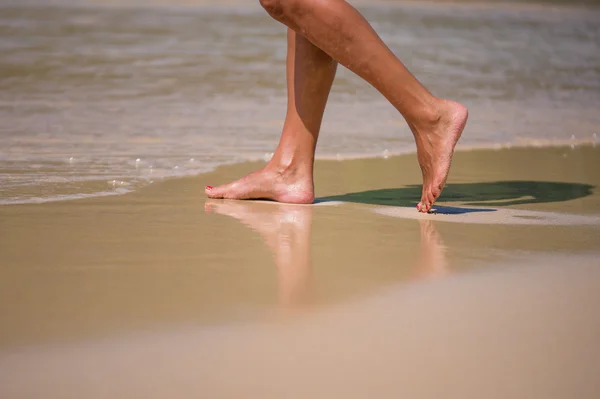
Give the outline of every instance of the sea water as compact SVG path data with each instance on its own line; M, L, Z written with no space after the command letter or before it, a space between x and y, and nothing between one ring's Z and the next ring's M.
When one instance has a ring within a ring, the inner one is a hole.
M124 193L160 179L207 172L222 164L252 160L268 160L277 143L286 110L285 58L286 54L286 29L266 14L257 1L77 0L0 0L0 204L26 203ZM392 50L435 95L461 101L470 108L470 121L458 148L596 143L600 130L600 7L551 2L541 4L492 2L455 4L388 1L355 3ZM400 115L376 90L346 69L340 67L327 108L317 153L320 158L382 157L415 151L411 133Z

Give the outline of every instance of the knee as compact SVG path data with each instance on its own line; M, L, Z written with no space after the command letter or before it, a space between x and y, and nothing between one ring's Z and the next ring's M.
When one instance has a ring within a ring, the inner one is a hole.
M284 20L288 20L292 19L306 8L307 4L307 0L259 0L262 7L274 18L280 21Z

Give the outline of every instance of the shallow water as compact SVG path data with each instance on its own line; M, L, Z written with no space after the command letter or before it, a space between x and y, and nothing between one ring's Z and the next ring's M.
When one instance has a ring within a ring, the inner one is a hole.
M160 178L205 172L221 164L268 157L277 141L285 110L285 29L268 17L256 2L233 6L207 2L152 2L151 6L132 1L105 1L21 2L1 0L0 11L0 204L33 202L126 192ZM359 6L386 42L434 94L462 101L471 109L471 120L461 143L462 147L595 142L600 134L600 8L509 6L490 2L488 6L370 4ZM343 68L339 72L329 104L318 153L320 157L376 156L413 151L412 136L399 115L375 90Z

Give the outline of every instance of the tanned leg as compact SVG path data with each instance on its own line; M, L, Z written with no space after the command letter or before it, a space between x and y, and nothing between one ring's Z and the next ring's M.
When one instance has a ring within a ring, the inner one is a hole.
M328 55L310 42L306 38L292 30L288 30L288 49L286 67L288 98L287 114L279 144L270 162L262 169L231 183L213 188L208 186L205 193L211 198L242 199L268 199L288 203L308 204L314 201L313 169L315 149L325 108L337 68L337 63Z
M421 212L427 212L439 196L446 182L455 146L461 135L468 117L467 109L459 103L433 97L389 49L359 12L344 0L260 0L263 6L271 16L303 36L334 59L348 68L370 83L388 99L403 116L407 122L415 138L419 163L423 174L423 187L421 200L417 207Z

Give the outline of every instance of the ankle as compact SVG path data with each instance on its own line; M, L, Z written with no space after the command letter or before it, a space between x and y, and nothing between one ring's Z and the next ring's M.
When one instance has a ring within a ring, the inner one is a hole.
M419 121L420 121L424 124L431 125L437 125L441 120L443 116L444 112L445 104L445 100L434 98L422 107L419 117Z
M313 159L306 159L293 155L283 156L276 153L266 166L267 169L281 176L300 176L307 173L311 174L313 166Z
M440 124L444 117L445 101L437 98L419 108L410 118L406 118L407 122L413 131L413 132L426 133L436 126Z
M310 150L305 148L294 146L284 146L280 145L276 150L268 165L269 169L270 169L284 175L307 172L312 172L314 161L314 149Z

